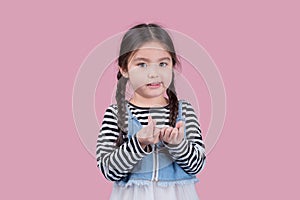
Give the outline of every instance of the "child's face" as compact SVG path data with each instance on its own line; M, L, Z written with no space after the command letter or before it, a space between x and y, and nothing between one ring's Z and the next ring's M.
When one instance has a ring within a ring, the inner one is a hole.
M164 93L169 86L171 82L172 78L172 60L171 56L164 48L160 43L156 42L149 42L141 46L130 59L128 63L128 72L123 71L123 75L128 76L130 82L135 92L144 97L147 98L155 97L164 95Z

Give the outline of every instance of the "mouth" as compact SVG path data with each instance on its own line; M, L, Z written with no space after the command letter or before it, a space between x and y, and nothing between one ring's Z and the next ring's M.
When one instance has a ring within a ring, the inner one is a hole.
M160 86L162 82L155 82L147 84L147 86Z
M155 82L147 84L147 87L154 88L159 88L162 84L162 82Z

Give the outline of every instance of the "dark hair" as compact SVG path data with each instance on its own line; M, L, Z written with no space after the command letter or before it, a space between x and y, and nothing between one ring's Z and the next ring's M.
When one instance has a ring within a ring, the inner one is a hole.
M142 23L144 24L139 24L129 29L125 34L122 39L118 60L118 64L120 68L124 71L128 72L128 61L144 43L149 42L156 41L160 43L169 53L172 59L173 67L179 63L174 47L172 40L167 31L163 29L160 25L152 23L148 24ZM116 93L116 98L118 110L118 125L120 132L119 136L116 142L116 145L119 146L124 142L123 136L127 134L125 130L125 126L126 114L126 102L125 98L126 86L128 78L123 77L119 69L117 76L118 81ZM174 70L172 70L172 80L170 85L167 89L167 93L169 101L170 110L169 123L170 126L175 127L178 110L178 101L174 83Z

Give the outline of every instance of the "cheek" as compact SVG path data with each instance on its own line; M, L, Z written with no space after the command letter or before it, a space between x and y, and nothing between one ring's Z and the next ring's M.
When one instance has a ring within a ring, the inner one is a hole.
M171 83L172 79L172 69L168 68L164 68L160 70L160 76L163 83L166 88L168 88Z
M129 72L129 77L132 88L135 90L144 85L147 84L147 73L144 72L143 69L139 68L134 68L136 69L131 69Z

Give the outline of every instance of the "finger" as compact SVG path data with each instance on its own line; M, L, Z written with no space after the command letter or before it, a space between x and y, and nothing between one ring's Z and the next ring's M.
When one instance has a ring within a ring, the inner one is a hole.
M176 128L180 130L182 128L184 128L185 124L185 122L183 121L178 121L175 126Z
M156 124L156 120L153 119L151 115L149 115L148 118L148 125L151 121L155 126Z
M165 136L169 137L172 130L172 127L168 127L165 131Z
M155 127L156 125L156 120L152 119L153 126Z
M154 122L150 114L148 117L148 125L149 127L153 127L153 124Z
M166 131L167 127L164 127L160 129L161 134L165 134L165 129Z
M160 129L159 135L159 139L162 140L163 140L164 134L164 128Z
M150 114L148 117L148 125L152 120L152 118Z
M178 133L178 129L176 128L174 128L171 133L171 136L176 135L176 137Z
M171 134L171 133L173 129L172 127L168 127L165 131L165 136L164 134L165 137L164 138L168 140L170 138Z
M160 130L160 136L163 137L164 137L165 133L166 127L162 128Z
M160 129L156 128L155 127L155 131L154 129L152 136L151 134L151 138L148 139L150 140L152 144L154 144L158 143L160 135Z
M179 129L181 127L185 124L184 123L183 121L179 121L177 122L175 127Z
M160 135L160 129L155 127L154 129L153 136L154 137L159 137Z
M177 139L178 133L178 129L176 128L174 128L171 133L170 136L170 141L173 141Z
M153 133L155 124L156 124L155 120L152 119L151 115L149 115L148 118L148 126L150 130L148 130L152 132L153 135Z
M185 124L186 123L182 122L182 126L179 128L179 132L183 134L184 132Z
M144 134L144 137L152 137L153 135L153 127L152 122L150 123L142 129L144 130L142 133L143 136Z
M184 137L184 131L183 130L179 130L177 136L176 140L180 142L181 142Z
M158 136L154 138L153 144L156 144L160 141L159 136L158 134Z

